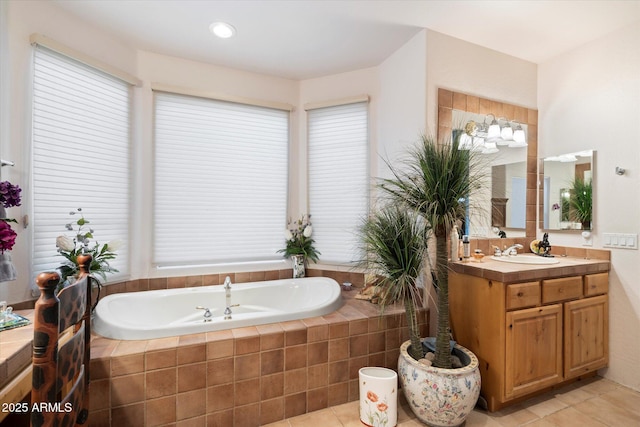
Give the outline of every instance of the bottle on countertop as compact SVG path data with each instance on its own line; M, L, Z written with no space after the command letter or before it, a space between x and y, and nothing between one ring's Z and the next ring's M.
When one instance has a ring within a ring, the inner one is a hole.
M467 260L471 257L469 236L464 234L462 239L463 245L463 260Z
M459 261L460 258L459 253L459 236L458 229L455 224L452 228L450 235L450 257L451 261Z

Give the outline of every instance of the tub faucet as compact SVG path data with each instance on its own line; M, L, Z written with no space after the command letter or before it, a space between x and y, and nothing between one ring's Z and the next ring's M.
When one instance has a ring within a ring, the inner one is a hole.
M224 284L226 303L226 308L230 307L231 303L231 280L229 276L228 275L225 279Z
M514 244L503 251L503 255L508 256L513 255L517 255L517 249L523 249L523 245L519 244Z
M232 319L232 312L231 308L234 307L238 307L239 305L240 304L236 304L232 305L227 305L227 306L224 312L224 318L225 320L229 320Z
M204 310L204 315L203 313L204 318L204 322L210 322L211 320L212 314L209 308L208 308L201 306L196 306L196 309L199 309Z

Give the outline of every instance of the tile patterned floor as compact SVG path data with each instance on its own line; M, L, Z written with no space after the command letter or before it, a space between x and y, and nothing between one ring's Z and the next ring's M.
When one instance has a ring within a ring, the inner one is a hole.
M518 426L537 427L640 427L640 393L600 377L596 377L561 388L514 406L492 413L476 408L466 421L465 427L514 427ZM305 427L309 426L336 427L362 427L359 417L359 402L356 401L306 414L271 424L267 427ZM425 426L413 414L401 396L398 412L398 427L412 427Z

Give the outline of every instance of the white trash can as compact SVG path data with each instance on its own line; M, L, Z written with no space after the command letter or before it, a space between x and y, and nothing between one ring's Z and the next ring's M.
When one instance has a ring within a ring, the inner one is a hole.
M363 424L370 427L395 427L397 423L397 403L398 399L397 394L397 373L391 369L379 367L364 367L359 370L360 419Z

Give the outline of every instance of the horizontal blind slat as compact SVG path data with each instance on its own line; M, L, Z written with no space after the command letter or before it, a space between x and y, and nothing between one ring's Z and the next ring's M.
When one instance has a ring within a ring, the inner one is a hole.
M81 206L98 242L102 244L116 239L126 243L118 250L117 258L109 263L120 272L109 277L117 279L128 274L129 197L130 105L130 88L127 84L100 71L37 45L34 52L33 103L33 249L32 270L34 274L47 270L56 270L64 259L56 251L55 240L60 235L72 236L73 232L65 230L65 224L75 222L79 216L70 216L69 212Z
M277 251L284 245L282 234L286 222L289 118L287 111L161 92L154 94L155 112L154 132L155 136L154 263L163 264L229 262L278 259Z
M308 152L309 208L313 217L314 235L321 261L330 262L353 262L359 258L356 230L368 210L368 121L367 102L331 106L308 111Z

